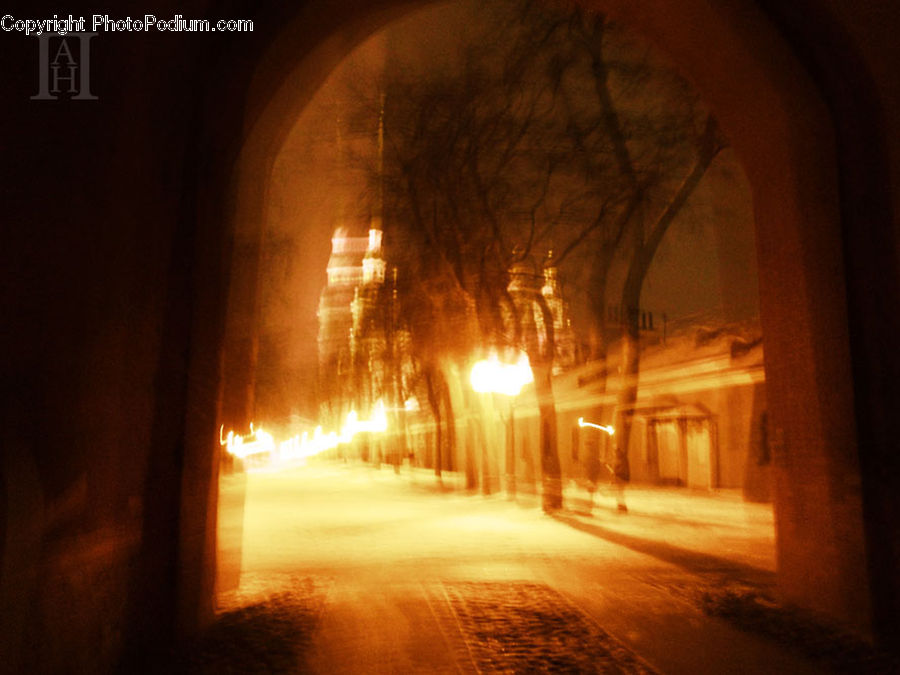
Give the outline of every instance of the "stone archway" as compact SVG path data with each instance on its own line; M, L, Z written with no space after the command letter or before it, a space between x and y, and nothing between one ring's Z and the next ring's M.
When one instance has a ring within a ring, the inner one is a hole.
M663 1L585 0L584 4L605 11L627 23L665 51L696 86L716 115L740 158L753 189L759 267L761 316L766 342L766 365L776 477L775 489L779 579L786 599L829 614L861 631L868 631L870 612L857 447L838 192L837 159L831 115L813 83L773 25L750 0L715 5L699 0L671 3ZM231 190L229 224L210 256L231 249L242 251L241 264L231 269L231 313L223 333L227 357L238 364L237 375L252 367L255 306L255 262L264 205L266 175L288 129L324 77L358 42L393 18L424 3L356 1L336 7L314 0L288 21L255 62L255 70L238 104L246 106L242 137L235 139L233 173L216 185ZM182 572L182 588L208 589L210 538L214 536L214 503L208 492L183 489ZM209 447L207 430L198 428L187 451L196 455L194 482L216 485ZM225 297L214 289L199 295L210 315L223 316ZM195 344L221 346L217 336L194 333ZM194 612L192 599L182 595L182 614ZM200 230L216 237L213 222L201 223ZM221 404L235 411L242 402L221 400ZM191 380L202 378L198 364L192 366ZM206 201L218 200L220 193L209 193ZM200 267L216 268L216 260Z

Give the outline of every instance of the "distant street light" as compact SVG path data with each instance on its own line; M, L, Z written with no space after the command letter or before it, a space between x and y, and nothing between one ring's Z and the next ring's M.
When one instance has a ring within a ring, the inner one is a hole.
M326 434L321 426L316 426L311 438L308 432L277 442L271 434L250 423L250 433L245 437L232 431L225 435L223 426L219 429L220 445L224 446L229 454L242 459L257 455L268 455L270 463L276 460L276 450L278 461L302 460L320 453L351 442L357 434L366 432L376 434L385 432L389 427L384 402L380 398L373 408L370 419L359 419L358 413L354 409L349 411L340 432L331 431Z

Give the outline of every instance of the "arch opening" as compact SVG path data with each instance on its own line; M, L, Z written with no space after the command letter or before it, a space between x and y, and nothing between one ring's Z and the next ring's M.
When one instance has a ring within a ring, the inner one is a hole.
M748 177L753 195L754 221L758 255L762 331L765 336L765 374L770 413L758 431L772 452L777 520L779 582L784 596L865 630L868 618L867 590L854 585L850 571L864 566L859 495L851 477L857 474L844 305L842 285L834 270L841 268L833 150L829 137L829 117L811 85L760 15L739 25L729 24L728 12L693 7L678 17L651 2L637 9L610 2L599 8L632 24L675 58L677 65L693 80L720 121ZM274 171L290 125L311 94L312 86L296 87L296 78L310 80L316 58L308 58L265 105L255 102L259 120L248 134L239 170L235 235L238 249L245 241L253 263L232 276L236 290L255 283L261 271L254 267L260 253L266 200L271 198L271 188L263 188L258 176ZM672 444L707 447L716 430L710 411L667 403L643 421L645 438L653 437L657 453ZM239 344L238 374L258 365L259 354L252 338L262 310L255 293L252 300L231 316L231 345ZM695 43L700 32L722 52L718 63L709 63ZM244 409L233 419L251 418L248 381L232 404ZM811 504L828 504L818 518L808 516ZM385 21L384 16L373 12L361 24ZM821 566L822 555L831 561L829 574Z

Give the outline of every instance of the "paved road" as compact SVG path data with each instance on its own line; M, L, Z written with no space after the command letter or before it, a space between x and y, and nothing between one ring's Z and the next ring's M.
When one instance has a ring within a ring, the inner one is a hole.
M274 629L285 634L287 660L295 654L302 670L319 673L432 672L538 672L793 673L816 672L810 665L770 643L703 614L697 600L702 590L736 583L771 584L772 533L771 510L726 497L690 500L682 493L640 493L629 494L630 513L622 515L603 503L586 516L584 503L556 518L497 496L487 498L436 489L432 476L365 467L323 464L282 472L230 477L222 483L223 504L235 504L235 495L246 490L242 522L237 509L223 509L221 531L243 535L240 588L219 595L225 611L258 604L281 616ZM257 644L257 651L269 658L278 650ZM279 672L277 663L258 672ZM260 641L276 639L262 631Z

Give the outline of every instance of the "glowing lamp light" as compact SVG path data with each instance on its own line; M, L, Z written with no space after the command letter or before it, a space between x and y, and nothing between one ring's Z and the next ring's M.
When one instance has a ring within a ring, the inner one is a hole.
M242 436L231 431L223 438L224 426L220 428L220 445L225 446L227 451L231 454L242 459L258 454L270 453L276 448L273 436L261 428L255 429L251 422L250 431L246 439Z
M604 431L610 435L614 435L615 431L614 427L610 425L600 425L589 422L585 422L583 417L578 417L578 427L589 427Z
M524 385L534 381L527 355L522 353L517 363L513 364L502 364L494 353L487 359L476 362L471 370L470 379L472 387L476 392L485 393L497 393L512 396L518 395Z
M273 436L261 427L257 428L251 423L249 434L245 437L232 431L224 435L224 426L220 427L220 445L224 446L229 454L242 459L255 455L268 453L270 462L278 461L303 460L346 443L350 443L356 434L361 432L378 433L388 430L388 419L383 401L379 399L374 406L371 418L367 420L360 420L356 410L349 411L340 432L331 431L326 434L321 426L317 426L310 437L309 432L277 442Z
M381 432L386 431L388 427L388 423L385 406L383 401L380 398L375 405L372 414L371 419L367 420L359 420L356 425L357 432Z

